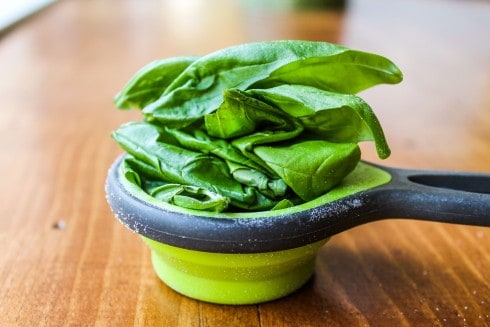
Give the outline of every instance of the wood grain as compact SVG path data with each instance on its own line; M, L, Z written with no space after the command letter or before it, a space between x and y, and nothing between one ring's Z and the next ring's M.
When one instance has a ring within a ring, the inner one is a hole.
M360 94L374 108L384 127L394 155L382 164L402 167L490 172L490 45L486 31L490 31L490 5L485 1L349 0L343 10L279 8L257 1L84 1L64 0L4 34L0 40L0 170L2 174L0 193L0 326L8 326L360 326L490 326L490 231L485 228L391 219L361 226L333 237L319 252L315 277L296 294L269 303L247 306L223 306L200 302L179 295L160 282L152 270L149 252L138 237L114 220L105 199L104 184L108 167L121 151L108 135L123 122L140 119L139 113L116 111L111 99L131 75L144 64L156 58L205 53L233 44L270 39L290 38L329 41L385 55L394 60L405 74L405 82L396 86L381 86ZM378 163L372 145L364 144L363 158Z

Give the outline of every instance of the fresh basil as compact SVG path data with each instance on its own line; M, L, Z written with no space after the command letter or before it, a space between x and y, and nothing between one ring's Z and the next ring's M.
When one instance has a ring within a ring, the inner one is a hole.
M390 150L379 122L372 109L366 102L356 95L339 93L321 90L317 88L300 85L282 85L267 89L256 89L248 90L247 93L281 109L288 114L299 119L306 130L326 140L333 142L348 142L375 141L378 154L383 159L390 155Z
M130 81L115 97L115 103L118 108L124 109L137 108L141 109L146 105L159 98L165 90L182 71L199 57L195 57L189 56L187 57L181 57L157 60L150 63L145 66L136 73Z
M323 42L293 41L288 40L253 43L230 47L201 57L179 57L154 61L138 71L116 96L115 103L120 109L136 108L142 110L144 121L124 124L111 135L128 154L123 165L125 178L159 200L186 208L211 211L272 210L284 208L313 199L329 191L355 168L360 159L360 151L357 142L374 141L380 158L389 157L390 150L378 120L370 106L354 93L381 83L395 84L402 80L402 74L395 64L381 56Z
M278 201L270 199L261 194L257 189L241 184L233 178L225 161L213 155L207 155L180 147L177 140L169 133L157 126L146 122L131 122L123 125L112 135L123 149L134 158L132 162L137 171L143 171L142 175L162 180L166 183L196 186L227 197L232 205L239 208L264 210L272 208Z
M255 147L254 152L276 172L293 190L300 197L305 201L311 200L325 193L340 182L346 175L354 169L360 158L360 151L357 144L349 143L332 143L325 141L313 140L289 144L278 145L260 146Z
M206 114L214 112L222 102L222 94L225 89L234 88L244 90L251 87L261 88L284 84L302 84L342 93L355 93L381 83L399 83L402 78L401 72L390 60L374 54L353 50L341 46L323 42L293 41L286 40L252 43L227 48L199 58L187 67L165 90L162 96L156 101L147 105L142 111L147 117L172 127L181 127L201 118Z

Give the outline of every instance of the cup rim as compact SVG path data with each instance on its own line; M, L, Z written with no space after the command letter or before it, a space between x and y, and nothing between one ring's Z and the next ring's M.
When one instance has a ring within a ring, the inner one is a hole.
M326 220L337 220L338 216L343 214L340 206L362 200L363 192L358 192L340 199L325 202L323 196L305 204L275 211L246 213L235 214L202 212L184 209L170 204L160 204L156 201L150 201L150 196L133 186L122 178L120 172L120 167L126 155L122 155L116 159L109 170L105 185L106 198L116 218L129 229L141 235L156 241L175 246L193 250L222 253L256 253L278 251L299 247L322 240L332 235L332 226L326 227Z

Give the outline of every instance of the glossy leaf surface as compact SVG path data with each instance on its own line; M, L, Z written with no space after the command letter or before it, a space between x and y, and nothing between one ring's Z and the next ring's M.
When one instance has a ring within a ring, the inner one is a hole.
M357 142L374 140L379 158L387 158L391 153L378 119L369 105L354 93L382 83L393 84L402 81L402 73L390 60L381 56L322 42L284 40L253 43L230 47L199 57L182 57L159 60L145 66L131 79L117 96L115 102L119 108L141 108L144 121L126 124L113 133L113 137L128 154L124 176L156 199L186 208L213 211L243 211L271 210L287 207L313 199L328 192L356 167L360 159L360 151Z

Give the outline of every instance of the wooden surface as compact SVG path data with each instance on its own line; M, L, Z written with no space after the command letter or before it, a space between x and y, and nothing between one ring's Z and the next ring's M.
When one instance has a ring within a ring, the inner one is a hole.
M381 86L360 94L374 108L384 127L394 154L382 164L404 167L490 172L490 4L486 1L396 0L350 0L344 10L278 8L264 1L199 0L189 1L63 1L49 8L0 38L0 101L0 326L326 326L490 326L490 229L394 219L365 225L337 235L319 252L315 277L300 291L282 300L254 306L222 306L194 301L175 293L158 280L151 267L149 251L138 238L115 220L105 200L104 183L108 167L121 151L108 134L123 122L141 118L137 112L118 112L112 104L113 96L136 70L153 59L179 55L207 53L229 45L259 40L288 38L330 41L385 55L395 61L406 75L402 85ZM365 160L377 162L372 145L363 146Z

